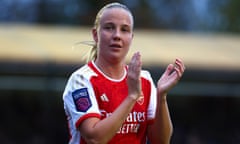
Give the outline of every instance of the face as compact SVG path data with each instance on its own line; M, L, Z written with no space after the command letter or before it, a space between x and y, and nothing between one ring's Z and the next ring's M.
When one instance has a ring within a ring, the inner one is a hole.
M102 16L99 22L99 26L97 29L93 29L93 36L98 48L98 53L97 58L101 58L112 61L116 60L119 61L124 60L124 59L128 52L133 36L133 21L132 17L130 13L124 9L120 8L111 8L103 11Z

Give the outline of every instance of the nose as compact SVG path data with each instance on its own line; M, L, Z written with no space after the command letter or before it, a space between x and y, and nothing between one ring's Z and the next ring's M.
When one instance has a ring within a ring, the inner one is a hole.
M120 30L116 29L113 34L113 39L116 40L120 40L121 38L121 34Z

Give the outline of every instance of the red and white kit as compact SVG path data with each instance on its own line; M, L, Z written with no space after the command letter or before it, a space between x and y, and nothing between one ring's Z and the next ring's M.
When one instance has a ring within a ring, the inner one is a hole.
M126 66L124 75L121 80L112 79L102 73L92 61L82 67L73 73L69 79L67 84L63 95L64 105L65 112L67 116L70 134L70 139L69 144L85 144L84 140L81 136L81 133L77 129L82 122L86 119L92 117L97 117L103 119L110 116L126 97L128 95L127 78L127 66ZM149 71L142 70L141 75L142 89L144 96L139 98L136 103L132 110L119 130L109 143L110 144L125 144L131 142L131 144L146 144L146 139L147 125L153 121L155 116L156 110L156 88L150 75Z

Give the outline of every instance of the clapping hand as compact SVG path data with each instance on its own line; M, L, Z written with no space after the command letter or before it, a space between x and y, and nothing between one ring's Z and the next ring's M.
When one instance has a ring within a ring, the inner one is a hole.
M183 63L180 59L176 59L174 64L169 64L167 67L165 71L161 77L158 81L157 85L158 93L162 94L166 95L165 94L169 92L169 90L173 88L178 82L182 76L185 70L185 67Z
M142 66L141 57L140 53L139 52L135 52L129 64L128 69L127 81L128 87L128 92L129 96L135 100L136 100L140 97L142 93L141 89L141 85L140 74Z

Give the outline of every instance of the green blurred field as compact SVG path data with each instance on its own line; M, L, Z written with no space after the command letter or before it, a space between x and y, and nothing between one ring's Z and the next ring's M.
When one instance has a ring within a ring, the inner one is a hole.
M175 58L178 57L183 59L188 68L219 69L240 69L240 35L234 35L223 33L214 34L208 33L197 34L191 33L170 31L150 30L140 30L136 29L135 31L134 40L128 58L136 51L141 51L144 65L161 65L163 66L174 61ZM82 58L87 51L89 47L84 45L78 45L72 48L76 42L87 41L92 41L91 32L91 27L85 27L49 26L14 24L0 24L0 61L12 61L35 62L43 62L50 61L58 63L74 63L83 62Z

